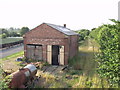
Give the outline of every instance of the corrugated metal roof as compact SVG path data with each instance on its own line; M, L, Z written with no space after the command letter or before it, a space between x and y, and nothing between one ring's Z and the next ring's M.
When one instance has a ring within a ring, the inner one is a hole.
M47 23L44 23L55 29L67 35L79 35L77 33L63 26L56 25Z

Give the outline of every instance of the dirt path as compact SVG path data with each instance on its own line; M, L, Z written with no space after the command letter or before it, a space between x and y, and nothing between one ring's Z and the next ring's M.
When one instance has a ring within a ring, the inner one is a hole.
M8 70L17 71L21 66L18 65L20 62L15 61L17 57L16 58L12 58L12 60L10 59L11 60L7 60L1 61L3 69L4 70Z

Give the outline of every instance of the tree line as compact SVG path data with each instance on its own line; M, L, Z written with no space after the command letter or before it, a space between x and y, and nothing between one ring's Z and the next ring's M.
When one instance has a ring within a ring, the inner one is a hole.
M27 32L30 30L28 27L16 28L11 27L11 28L8 29L4 28L0 28L0 38L3 38L1 39L8 37L21 37Z

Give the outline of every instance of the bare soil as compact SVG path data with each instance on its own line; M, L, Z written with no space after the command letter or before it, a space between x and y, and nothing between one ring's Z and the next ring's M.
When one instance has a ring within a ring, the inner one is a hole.
M13 72L18 70L21 66L17 65L21 62L14 61L17 59L15 58L11 58L13 59L1 61L3 69L4 70L12 70ZM18 57L17 56L17 58L18 58Z

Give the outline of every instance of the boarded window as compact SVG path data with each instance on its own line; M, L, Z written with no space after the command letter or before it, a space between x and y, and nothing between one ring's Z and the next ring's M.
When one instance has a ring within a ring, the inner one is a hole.
M38 60L42 60L42 46L36 46L35 49L35 59Z
M34 59L34 50L35 46L31 45L27 45L27 58L32 59Z
M42 60L42 46L40 45L27 45L27 58L32 59L38 60Z

